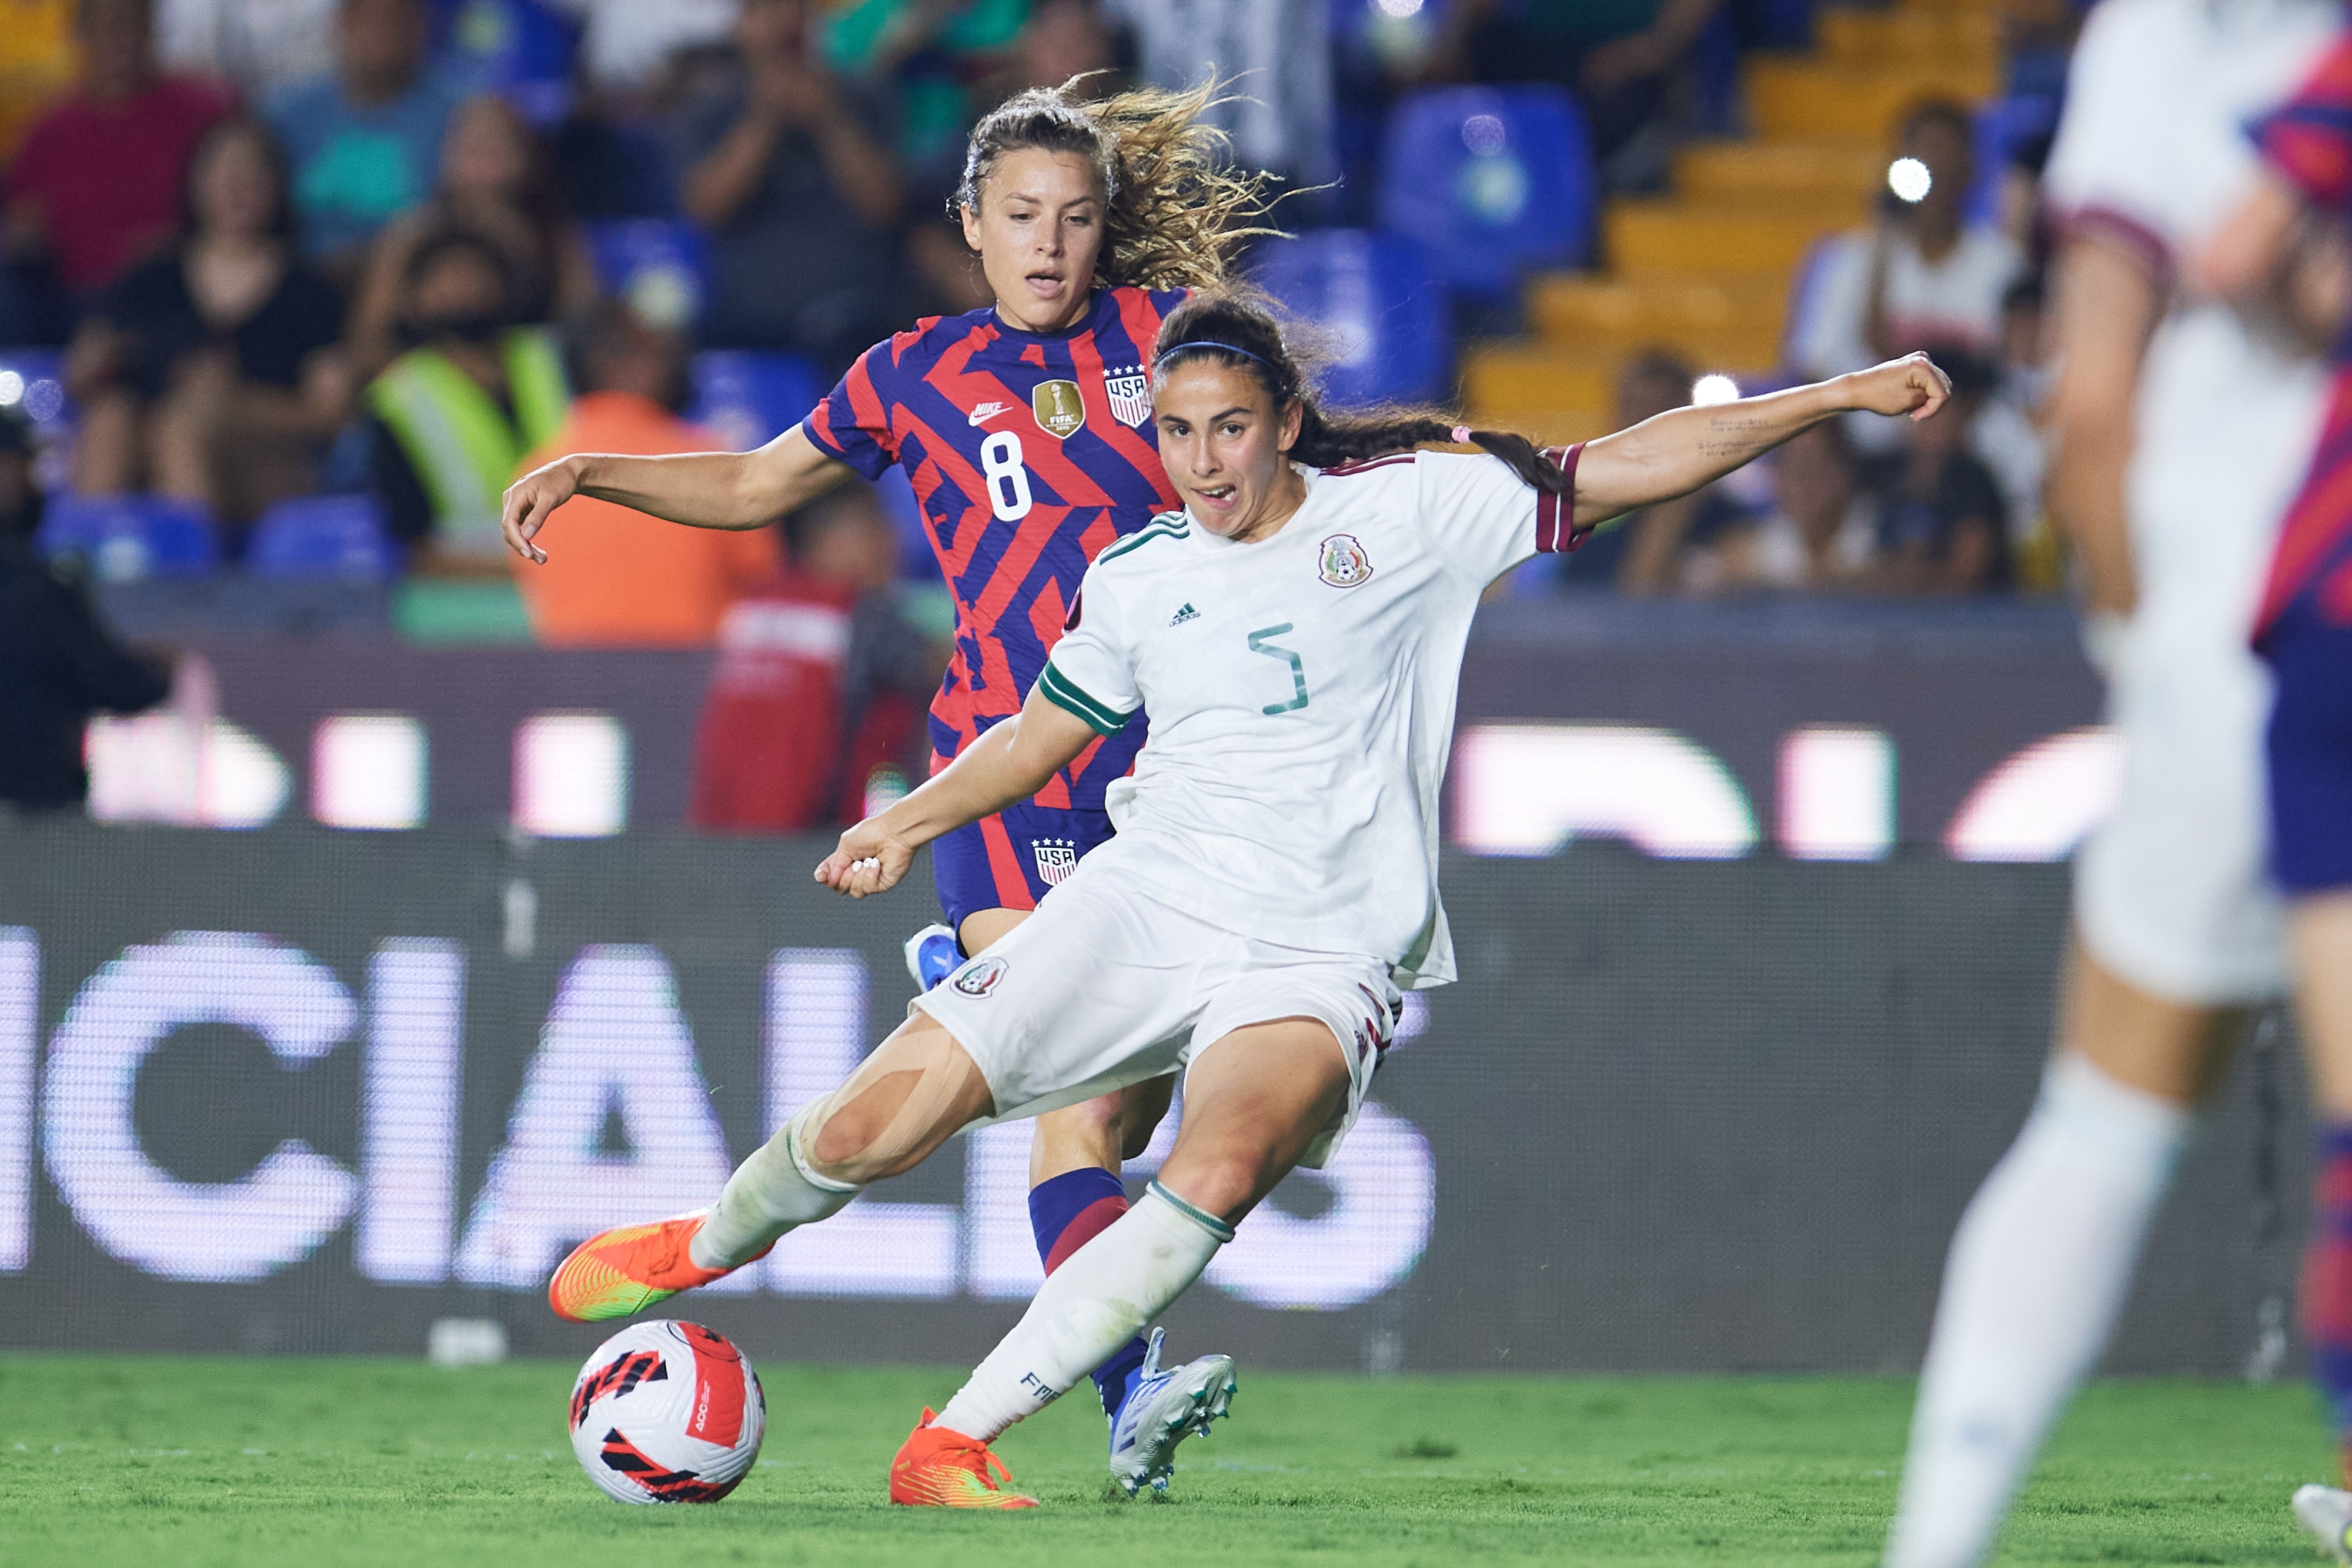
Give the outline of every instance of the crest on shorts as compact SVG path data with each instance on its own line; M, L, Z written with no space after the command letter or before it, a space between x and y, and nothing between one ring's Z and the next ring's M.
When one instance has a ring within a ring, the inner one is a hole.
M1319 547L1318 576L1328 584L1339 589L1352 588L1368 580L1374 570L1368 556L1357 539L1352 535L1341 534L1327 538Z
M1082 428L1087 419L1078 384L1073 380L1052 380L1037 383L1032 393L1033 413L1038 425L1055 437L1066 439Z
M1130 427L1139 427L1150 419L1152 413L1147 373L1139 367L1132 367L1124 371L1106 375L1105 385L1108 402L1114 417Z
M969 997L984 998L991 995L1010 967L1003 956L988 956L971 961L950 982L955 990Z
M1074 871L1078 858L1074 841L1065 840L1033 840L1033 849L1039 879L1049 886L1059 884Z

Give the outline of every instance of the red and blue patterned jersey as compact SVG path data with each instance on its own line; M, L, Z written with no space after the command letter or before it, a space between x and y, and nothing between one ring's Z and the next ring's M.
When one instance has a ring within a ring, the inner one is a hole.
M2330 621L2352 624L2352 338L2337 346L2330 407L2305 484L2286 515L2255 631L2258 641L2290 603L2306 592L2315 592ZM2296 94L2250 129L2267 167L2315 207L2342 220L2352 217L2352 32L2339 37Z
M1018 712L1059 635L1089 561L1109 543L1178 504L1158 455L1147 375L1160 321L1185 296L1182 290L1097 289L1087 316L1065 333L1034 334L1008 327L991 308L924 321L866 351L802 426L815 447L873 479L894 463L906 470L958 613L954 652L930 716L935 753L947 759L996 722ZM1105 785L1129 770L1146 730L1140 714L1121 732L1089 747L1036 799L1045 806L1102 810Z

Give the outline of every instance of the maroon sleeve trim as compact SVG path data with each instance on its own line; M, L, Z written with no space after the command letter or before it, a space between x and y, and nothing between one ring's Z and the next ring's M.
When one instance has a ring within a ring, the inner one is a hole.
M1538 492L1536 511L1536 548L1538 553L1556 553L1575 550L1592 531L1592 524L1578 528L1574 524L1575 474L1584 444L1579 443L1570 446L1544 448L1541 456L1559 468L1567 483L1560 493Z
M2158 286L2168 284L2174 267L2169 245L2154 229L2137 218L2111 207L2091 204L2077 209L2063 218L2063 230L2068 238L2096 241L2120 251L2141 267Z

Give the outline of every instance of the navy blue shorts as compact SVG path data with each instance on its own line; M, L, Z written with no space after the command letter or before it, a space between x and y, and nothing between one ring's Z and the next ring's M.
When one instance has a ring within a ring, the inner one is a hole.
M2327 619L2310 592L2292 601L2263 637L2260 649L2276 674L2275 699L2267 734L2273 864L2277 880L2291 896L2352 888L2352 627Z
M1106 811L1045 808L1027 800L935 839L930 846L935 882L949 925L959 933L966 916L988 909L1033 910L1047 890L1068 875L1079 858L1114 835Z

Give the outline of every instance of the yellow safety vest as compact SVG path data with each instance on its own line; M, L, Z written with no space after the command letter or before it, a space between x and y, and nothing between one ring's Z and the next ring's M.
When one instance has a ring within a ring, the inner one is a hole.
M415 349L396 360L368 386L369 405L393 432L432 502L437 542L461 553L486 554L499 550L500 499L526 455L553 436L566 413L570 394L560 359L549 332L535 328L509 332L499 345L514 413L512 421L474 381L434 350Z

